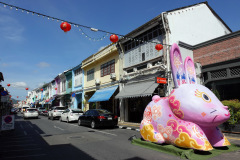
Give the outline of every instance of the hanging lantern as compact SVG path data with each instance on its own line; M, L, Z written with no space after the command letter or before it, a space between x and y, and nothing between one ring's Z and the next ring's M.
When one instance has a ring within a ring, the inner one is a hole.
M118 36L114 34L110 36L110 41L114 43L116 43L118 40Z
M40 90L43 91L43 89Z
M25 88L27 90L30 88Z
M9 97L11 98L13 96L10 95Z
M25 97L28 98L28 96Z
M61 22L60 28L65 32L67 32L71 30L71 25L69 23L65 22L63 22L62 24Z
M163 48L162 44L157 44L155 47L156 50L159 51L163 49Z
M38 97L37 95L36 98Z
M18 95L17 98L19 97Z
M7 84L8 88L10 85L11 84Z
M57 88L54 89L57 90Z

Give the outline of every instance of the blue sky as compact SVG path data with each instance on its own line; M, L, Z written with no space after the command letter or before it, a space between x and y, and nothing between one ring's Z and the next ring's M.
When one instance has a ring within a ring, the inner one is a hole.
M15 99L19 96L18 100L25 99L27 92L25 89L27 87L31 90L40 86L44 83L50 82L60 73L81 63L82 60L95 53L102 47L110 44L109 36L100 41L94 41L82 35L78 28L73 26L70 32L64 33L60 28L60 22L49 20L40 16L29 14L20 10L10 9L0 4L0 71L3 73L5 80L2 84L5 88L8 83L12 84L8 89ZM162 12L189 5L195 4L204 1L198 0L122 0L120 1L108 0L27 0L0 0L0 1L23 8L61 19L83 25L119 34L125 35L158 15ZM233 31L238 31L240 28L240 9L239 11L240 1L236 0L210 0L208 3ZM105 33L97 32L93 32L88 29L81 28L85 33L94 38L101 38L107 35Z

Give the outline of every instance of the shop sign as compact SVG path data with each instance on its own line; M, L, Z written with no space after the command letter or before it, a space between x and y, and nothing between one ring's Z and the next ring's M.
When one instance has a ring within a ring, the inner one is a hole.
M158 83L163 84L167 84L167 79L165 78L160 77L156 77L155 82Z

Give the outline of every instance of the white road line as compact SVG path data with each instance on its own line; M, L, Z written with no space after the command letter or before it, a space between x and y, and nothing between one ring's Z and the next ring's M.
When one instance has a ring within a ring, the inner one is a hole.
M105 134L112 135L112 136L116 136L118 135L114 134L102 131L91 129L90 130L98 132Z
M65 130L61 128L60 127L55 126L53 127L61 130Z
M25 130L24 133L25 137L27 134L27 132Z
M20 126L22 130L23 128L22 124L21 123Z
M17 158L30 157L42 156L46 156L46 154L38 154L34 155L31 155L21 156L7 157L1 157L7 159Z
M41 134L36 130L34 131L38 134Z
M28 124L32 129L33 127L33 126L29 124Z
M78 127L78 125L70 124L68 125L70 125Z

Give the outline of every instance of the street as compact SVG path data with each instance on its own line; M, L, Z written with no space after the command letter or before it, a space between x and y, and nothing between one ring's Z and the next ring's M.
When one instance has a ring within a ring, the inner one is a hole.
M56 120L52 121L47 118L42 116L38 119L33 119L23 120L22 114L16 115L15 127L15 131L10 132L8 135L4 135L0 137L1 142L0 147L0 159L40 159L48 160L57 159L97 159L101 160L124 159L159 159L160 156L163 159L178 159L177 157L161 153L155 151L132 145L128 139L134 135L140 138L140 133L136 131L116 128L112 129L94 129L84 126L78 126L77 123L67 123Z
M135 134L139 138L141 134L137 131L117 128L99 129L91 129L90 127L82 126L78 126L77 123L69 123L61 122L58 120L50 120L46 117L42 116L38 119L33 119L23 120L22 114L16 115L15 127L15 131L9 131L9 134L5 134L0 137L1 144L0 145L0 159L20 159L43 160L62 159L60 160L69 159L97 159L101 160L124 159L132 160L151 159L180 159L180 158L148 149L133 145L132 145L128 139ZM240 152L236 151L212 158L213 159L225 159L230 157L235 160L239 156ZM229 138L230 142L234 142L235 144L239 144L239 137L235 137Z

